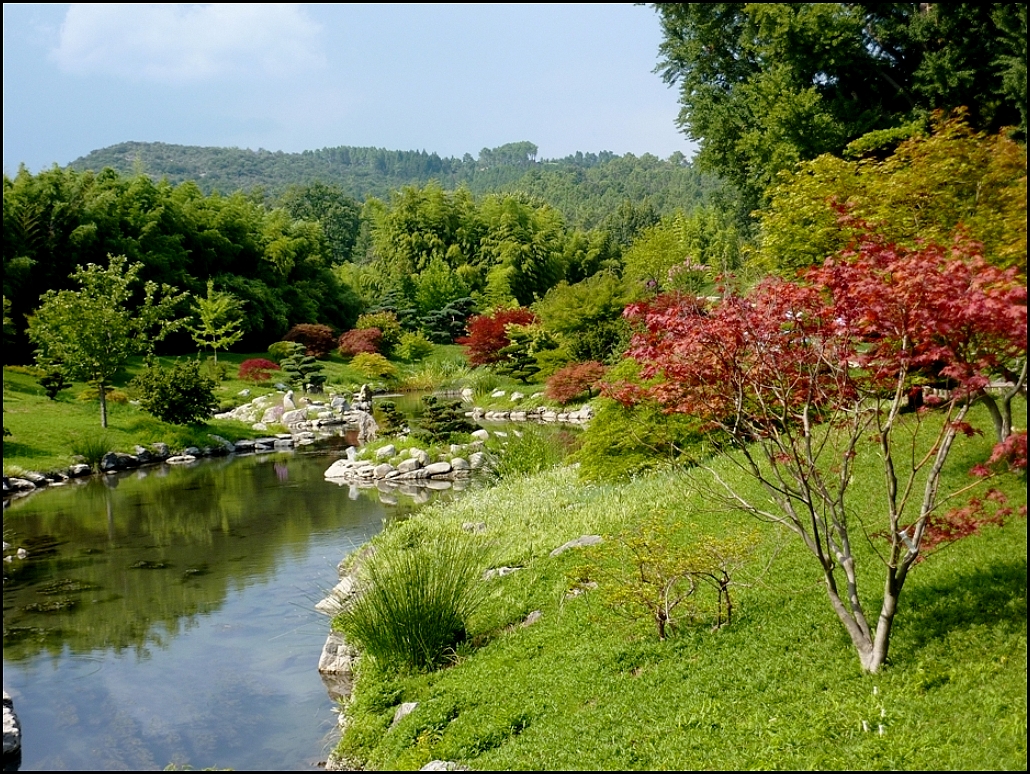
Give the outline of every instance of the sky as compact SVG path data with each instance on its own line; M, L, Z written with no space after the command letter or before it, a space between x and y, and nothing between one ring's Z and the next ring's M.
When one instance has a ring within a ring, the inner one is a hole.
M665 159L677 150L692 156L693 147L676 127L677 92L654 73L661 35L658 17L650 8L628 4L235 4L4 4L3 163L5 174L14 174L22 163L34 173L53 164L64 165L93 150L128 140L297 152L343 145L435 152L443 156L477 155L481 148L528 140L539 146L538 158L557 158L577 152L651 153Z

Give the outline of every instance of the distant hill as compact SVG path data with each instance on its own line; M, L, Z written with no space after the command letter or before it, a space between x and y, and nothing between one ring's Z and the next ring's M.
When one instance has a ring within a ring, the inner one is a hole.
M379 148L342 146L298 153L275 151L176 145L161 143L125 142L97 150L70 163L72 169L99 171L107 166L127 175L141 170L155 179L165 178L176 184L192 179L207 194L216 190L224 193L259 188L274 197L293 185L317 181L337 185L347 194L361 201L371 196L383 198L403 186L422 186L434 179L447 190L465 186L475 194L521 191L541 199L560 209L572 225L592 228L627 201L637 206L646 204L658 214L692 208L720 186L716 178L700 173L679 153L665 161L649 154L577 153L561 159L536 160L537 146L525 141L482 150L476 159L467 153L461 159L420 151L396 151Z

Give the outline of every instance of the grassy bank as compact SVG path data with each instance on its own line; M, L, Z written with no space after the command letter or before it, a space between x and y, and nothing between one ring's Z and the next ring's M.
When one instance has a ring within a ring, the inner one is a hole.
M4 425L12 434L4 439L4 469L6 473L30 470L45 472L66 468L82 450L99 444L110 450L132 452L134 446L163 441L173 448L209 445L209 434L215 433L233 441L263 434L240 422L213 421L197 426L178 426L156 420L131 402L130 381L143 369L142 359L133 358L114 383L115 392L108 399L109 427L103 431L99 425L99 407L94 390L84 383L76 382L49 401L32 367L4 367ZM484 368L470 368L459 345L436 346L431 356L417 363L392 362L393 375L388 379L372 379L335 354L320 363L327 378L326 390L346 394L369 382L377 391L453 389L472 387L481 405L511 407L510 399L490 400L490 392L499 386L509 392L518 389L528 394L542 389L542 385L523 385L501 378ZM224 411L265 393L275 392L276 374L268 382L256 383L236 378L241 363L248 358L267 357L267 353L245 354L219 353L219 361L225 376L218 382L214 393ZM528 400L519 405L525 408L541 403ZM167 357L159 359L165 366L175 360Z
M876 676L865 675L827 601L818 569L798 542L777 529L715 507L706 475L699 471L662 473L621 485L582 485L571 469L561 468L471 494L449 507L433 507L382 534L375 542L385 548L409 545L480 522L490 565L522 568L486 582L487 595L452 666L432 672L397 673L364 658L339 753L370 767L414 769L433 759L458 760L474 769L1026 769L1026 520L1018 518L946 547L918 566L902 594L888 668ZM751 551L733 575L733 625L714 628L716 594L702 589L681 608L680 625L666 641L659 641L652 621L622 617L613 606L613 591L628 583L628 553L618 551L619 535L640 536L646 524L660 524L673 548L754 535ZM968 440L953 453L945 484L965 484L970 464L987 456L992 442L982 437ZM856 483L856 516L876 527L879 478L863 473ZM867 604L876 604L882 573L875 570L874 539L861 546ZM1009 474L995 481L1016 506L1026 504L1026 478ZM550 557L551 550L582 534L606 534L606 543ZM419 706L391 730L397 705L415 701ZM542 612L535 625L521 626L528 613Z

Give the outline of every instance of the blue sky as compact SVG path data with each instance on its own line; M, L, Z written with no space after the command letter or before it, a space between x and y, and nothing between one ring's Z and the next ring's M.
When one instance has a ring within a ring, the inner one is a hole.
M4 171L10 175L24 162L33 172L55 163L63 165L94 149L129 140L296 151L342 145L430 151L456 156L524 139L538 144L540 157L560 157L579 150L668 156L678 150L691 155L692 147L676 128L677 94L654 73L660 39L659 19L651 9L630 4L330 5L178 5L4 4Z

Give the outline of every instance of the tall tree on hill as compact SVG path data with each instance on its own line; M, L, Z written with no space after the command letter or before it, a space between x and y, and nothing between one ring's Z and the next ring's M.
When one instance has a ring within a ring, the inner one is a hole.
M734 182L754 207L778 171L826 152L838 153L851 141L871 131L890 129L924 119L934 110L968 106L974 128L993 131L1010 124L1026 129L1026 5L1013 4L936 3L932 4L871 3L861 4L809 3L656 3L664 34L658 70L669 84L679 84L682 109L678 121L687 136L700 142L699 162Z

